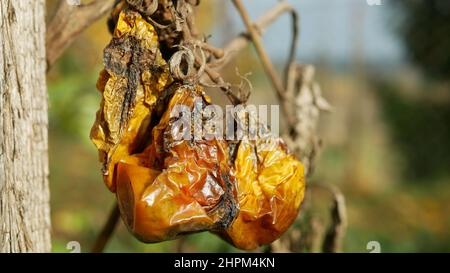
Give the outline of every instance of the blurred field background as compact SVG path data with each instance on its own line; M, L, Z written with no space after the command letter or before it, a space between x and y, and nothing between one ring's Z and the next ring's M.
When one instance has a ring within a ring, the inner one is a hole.
M368 252L365 245L370 241L380 241L382 252L450 252L450 1L382 0L382 6L369 6L365 0L290 0L301 14L301 37L298 60L315 65L324 95L333 106L333 112L323 116L320 128L324 146L317 163L316 172L308 183L320 182L338 186L345 195L348 208L348 228L344 244L344 252ZM95 90L96 79L102 67L102 50L110 39L105 18L88 29L65 54L48 75L50 109L50 177L54 252L68 252L65 245L70 241L80 241L83 253L89 251L114 202L114 195L108 192L101 179L96 150L89 140L89 133L100 99L100 93ZM221 46L245 28L228 0L203 1L197 15L202 30L216 46ZM236 66L241 74L252 72L250 78L254 87L251 102L258 104L275 104L276 100L253 49L249 47L222 73L229 82L238 81L235 71ZM154 244L143 244L134 239L121 222L107 247L106 252L177 252L176 241ZM286 59L289 39L289 18L284 18L269 29L264 39L272 59L281 68ZM205 252L238 251L211 234L203 233L186 238L185 250ZM254 19L275 4L275 0L245 0ZM56 1L48 0L48 15L51 15Z

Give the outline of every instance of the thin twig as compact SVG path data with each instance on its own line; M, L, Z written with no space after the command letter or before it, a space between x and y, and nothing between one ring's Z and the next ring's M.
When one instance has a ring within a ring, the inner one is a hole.
M183 253L185 251L184 247L185 249L186 238L184 237L179 238L176 242L175 247L175 252L178 253Z
M284 2L279 3L267 11L258 19L253 23L253 27L258 31L260 35L263 35L267 27L274 23L278 18L287 12L292 12L293 10L292 6L287 3L283 1ZM247 31L239 35L230 42L224 47L225 59L220 66L214 68L219 69L223 67L241 51L251 42L251 38Z
M238 53L245 49L251 41L251 38L248 32L243 32L230 41L222 50L216 49L218 56L214 56L220 59L208 63L204 74L202 78L202 82L208 78L216 84L223 84L223 80L219 80L220 74L217 72L224 67L236 57ZM275 22L279 17L288 12L296 14L292 6L283 0L268 10L252 24L259 34L263 36L265 29ZM296 26L294 29L293 43L292 43L290 56L295 56L295 52L292 48L296 47L298 32ZM293 23L297 25L298 17L299 16L293 15ZM235 98L230 98L229 94L227 94L232 102L235 101ZM292 60L292 57L288 58ZM235 96L232 93L231 96Z
M346 210L345 199L342 193L335 188L334 191L334 196L332 214L332 224L327 233L323 246L323 252L328 253L336 253L342 251L342 245L345 234L347 223L347 217Z
M342 251L342 243L344 238L347 225L347 214L345 202L345 198L341 191L337 187L330 185L316 183L309 186L311 187L309 188L323 190L331 194L333 198L333 207L331 211L332 222L330 227L327 231L322 247L322 251L326 253L336 253Z
M292 131L293 126L295 126L295 121L294 116L289 113L289 108L287 105L286 91L284 87L282 82L278 76L276 70L264 48L260 34L258 32L252 24L248 13L240 0L232 0L241 17L245 25L263 65L264 69L271 80L273 86L275 90L282 107L281 107L283 111L289 127L289 131Z
M77 6L69 5L66 0L60 0L60 2L56 12L47 28L46 42L47 62L47 71L63 53L68 46L73 43L77 36L93 23L99 19L109 11L113 6L115 0L97 0L90 3Z
M108 219L103 228L101 232L98 236L92 249L92 253L102 253L105 247L112 235L114 231L118 221L120 217L120 211L118 206L116 202L113 208L110 213Z
M241 17L252 40L256 50L260 58L266 72L270 78L273 85L280 98L284 99L285 94L283 85L277 74L276 70L263 46L261 37L252 24L248 13L240 0L232 0Z
M300 27L299 20L300 22L299 16L295 9L291 8L290 12L292 19L292 39L290 51L287 64L286 64L284 73L285 77L284 79L285 83L286 95L289 100L289 94L291 94L297 79L296 74L296 68L297 64L296 59L296 55L299 42L299 37Z

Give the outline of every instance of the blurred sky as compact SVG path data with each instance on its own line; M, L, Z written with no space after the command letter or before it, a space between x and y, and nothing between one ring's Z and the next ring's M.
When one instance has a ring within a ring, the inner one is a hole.
M395 28L393 23L398 16L397 12L393 6L393 0L382 0L382 6L370 6L366 0L288 0L299 11L301 18L301 34L300 49L298 53L298 58L303 61L314 60L320 57L331 63L349 63L356 57L365 62L379 64L403 62L404 53L400 43L395 36ZM290 36L289 16L285 16L276 23L272 25L264 37L265 44L269 53L280 61L284 61L287 53ZM254 20L278 2L275 0L245 0L244 2ZM225 26L225 31L235 34L244 29L242 22L231 3L227 1L227 12L231 19ZM217 37L212 37L212 43L220 43Z

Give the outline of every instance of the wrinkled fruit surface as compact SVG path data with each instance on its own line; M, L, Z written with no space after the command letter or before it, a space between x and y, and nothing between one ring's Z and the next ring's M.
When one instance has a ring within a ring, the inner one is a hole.
M116 164L123 158L142 148L150 129L151 114L158 99L171 81L168 65L162 57L159 50L158 38L153 26L145 21L138 12L127 10L120 13L116 28L111 43L104 49L104 62L105 68L100 74L97 87L102 94L101 106L91 131L91 139L99 151L100 160L103 164L103 175L105 183L110 190L114 192L116 187L114 180Z
M223 234L232 244L241 249L254 249L261 245L269 244L278 238L286 231L296 218L299 207L303 199L305 186L303 165L288 153L282 140L269 136L251 141L247 139L242 140L238 148L234 166L238 186L240 213L232 225Z
M173 239L180 235L207 230L214 232L240 249L252 249L272 242L282 235L296 218L299 207L303 199L305 184L302 165L287 150L282 140L271 136L268 130L255 139L245 138L237 143L216 139L208 140L204 138L184 140L173 137L180 133L180 128L195 132L194 123L179 127L181 117L172 115L175 107L182 106L195 114L203 111L210 101L199 86L173 82L169 68L160 51L156 30L139 13L130 9L125 9L118 13L112 40L104 51L104 69L100 74L97 87L102 94L102 101L91 131L91 138L99 152L99 158L103 165L102 172L106 186L116 194L122 218L129 229L137 238L145 242L156 242Z
M176 128L177 118L171 117L170 113L175 106L185 106L189 109L193 109L194 101L201 102L199 111L207 105L199 90L193 87L183 86L176 88L158 124L153 128L151 143L143 153L126 157L118 163L117 172L117 198L124 218L131 231L140 239L147 242L155 242L173 238L180 234L204 230L223 230L230 226L238 211L237 196L234 177L228 164L228 153L226 141L213 140L205 141L174 140L171 135Z

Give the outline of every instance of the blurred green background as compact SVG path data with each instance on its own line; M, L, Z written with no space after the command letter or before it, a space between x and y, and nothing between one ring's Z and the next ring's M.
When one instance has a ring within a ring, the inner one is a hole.
M333 112L323 116L319 131L324 144L315 173L308 183L321 182L338 186L345 195L348 208L348 228L344 243L344 252L368 252L365 245L370 241L380 241L382 252L450 252L450 34L450 2L446 0L383 0L381 6L370 6L363 0L291 0L302 16L302 33L298 57L299 61L315 65L324 95L333 106ZM68 252L65 245L70 241L79 241L83 252L89 251L114 202L114 197L103 184L96 150L89 140L89 133L101 97L95 86L97 76L102 67L102 50L110 39L105 18L86 31L69 49L48 74L50 110L50 179L54 252ZM203 1L198 13L198 20L203 32L211 37L212 44L220 46L244 29L229 1ZM243 74L252 71L250 78L254 86L251 102L265 104L275 104L276 100L253 49L249 48L223 72L227 80L236 82L235 67ZM177 241L154 244L143 244L134 239L121 222L105 251L109 252L177 252ZM283 19L269 30L264 40L275 63L281 67L286 57L289 38L287 17ZM202 233L185 238L184 251L238 251L211 234ZM254 19L277 2L274 0L245 0ZM52 13L56 1L48 0L48 18Z

